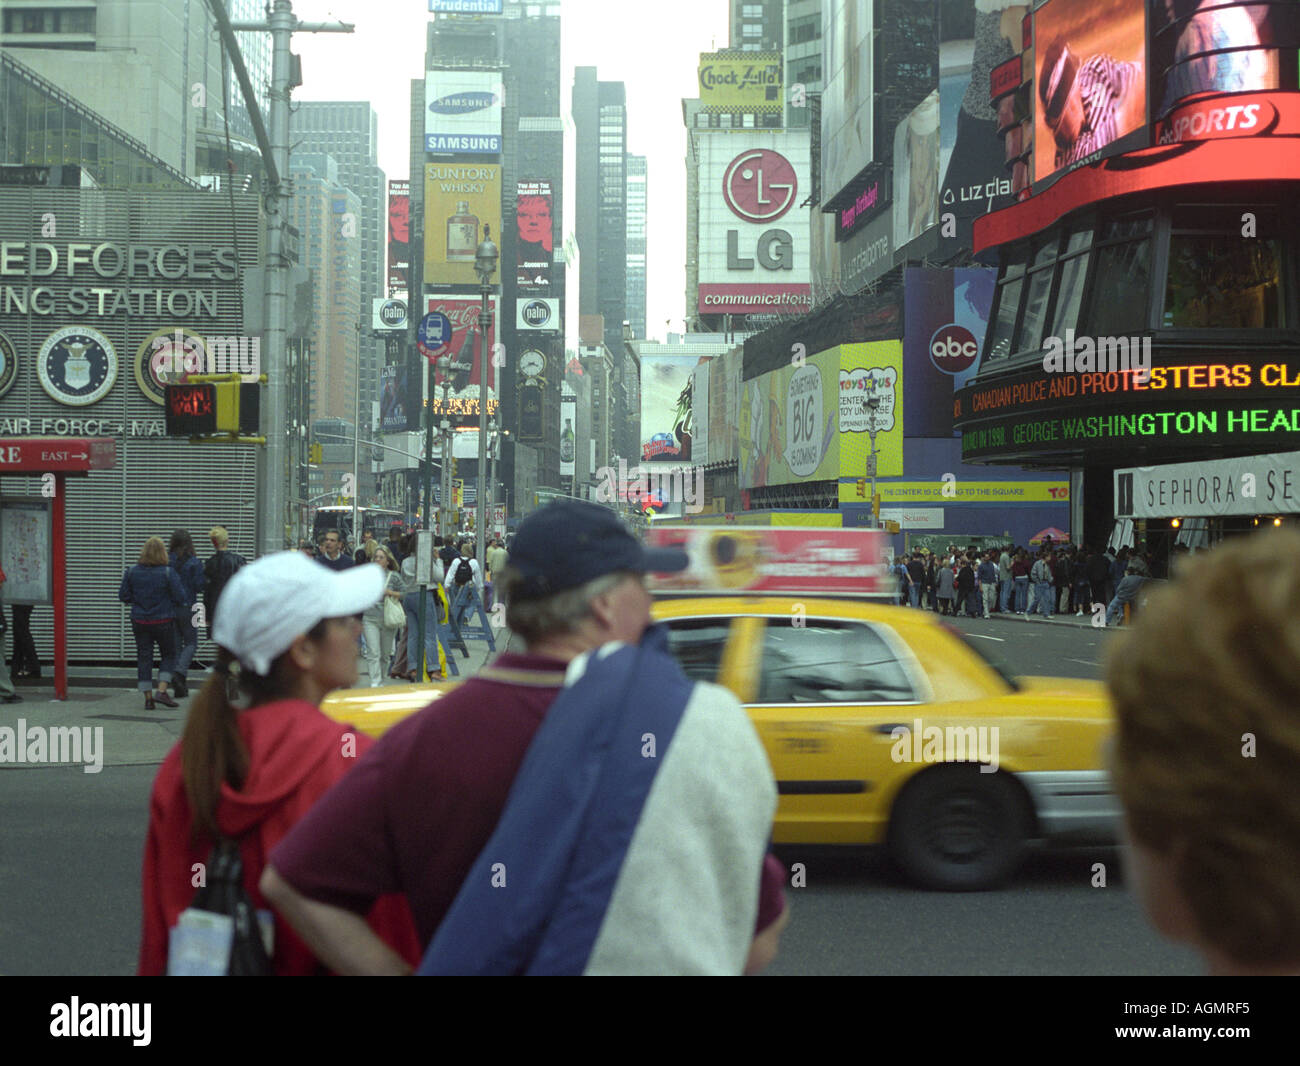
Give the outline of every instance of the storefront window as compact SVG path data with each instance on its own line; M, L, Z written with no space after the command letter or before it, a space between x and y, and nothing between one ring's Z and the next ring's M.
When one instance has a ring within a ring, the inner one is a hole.
M1286 325L1281 295L1282 247L1278 239L1243 236L1243 216L1251 214L1257 232L1278 233L1278 221L1269 211L1235 207L1230 210L1219 208L1185 208L1174 213L1162 321L1165 328L1222 329L1276 329Z
M1109 220L1100 228L1098 249L1094 257L1093 279L1087 328L1093 335L1117 335L1145 330L1149 325L1148 311L1150 292L1152 213L1143 213Z
M1009 356L1018 313L1023 282L1027 249L1025 245L1007 254L998 288L996 310L991 320L986 348L986 361L1002 359Z

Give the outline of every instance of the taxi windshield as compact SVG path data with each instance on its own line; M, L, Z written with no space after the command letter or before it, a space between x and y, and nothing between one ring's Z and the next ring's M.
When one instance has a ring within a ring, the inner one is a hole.
M951 625L944 624L943 628L961 642L992 669L1013 691L1019 691L1022 687L1016 677L1001 658L986 651L977 641L973 640L963 631Z

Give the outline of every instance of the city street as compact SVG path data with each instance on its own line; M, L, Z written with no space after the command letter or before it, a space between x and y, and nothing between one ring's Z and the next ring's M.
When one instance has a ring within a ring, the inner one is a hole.
M1119 848L1046 849L1035 853L1012 884L994 892L958 894L924 892L905 886L877 850L785 847L777 850L785 864L804 863L807 887L788 889L793 916L772 974L1193 974L1199 972L1193 954L1167 945L1147 926L1123 882ZM183 711L143 712L137 693L123 688L75 691L67 705L50 702L51 690L28 687L23 703L3 708L0 724L14 725L19 717L45 725L79 725L104 727L104 769L91 775L76 767L6 767L0 771L0 808L6 812L0 859L0 972L10 975L63 974L128 974L134 971L139 932L140 867L150 789L157 765L183 729ZM958 620L958 626L1020 673L1055 673L1082 678L1099 678L1099 652L1110 636L1078 625L994 618L990 620ZM1092 887L1094 862L1105 864L1106 888ZM487 658L485 645L474 642L472 664Z

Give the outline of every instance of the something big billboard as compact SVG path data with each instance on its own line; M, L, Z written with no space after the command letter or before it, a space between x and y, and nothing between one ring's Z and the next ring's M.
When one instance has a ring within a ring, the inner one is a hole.
M501 224L502 184L501 165L473 163L432 163L425 166L425 243L424 282L428 285L476 285L478 281L474 268L476 251L489 226L491 235L499 243Z
M734 134L711 134L700 138L698 259L699 269L698 311L703 314L802 311L810 306L809 224L799 202L805 198L810 164L807 131L746 132Z
M739 463L740 487L746 489L813 481L837 481L842 476L862 476L871 452L871 437L874 430L878 477L897 477L903 473L902 345L898 340L841 345L806 358L800 366L795 364L743 382L740 400Z
M501 152L504 90L500 73L487 71L454 71L432 70L425 73L425 152L431 154L496 156Z

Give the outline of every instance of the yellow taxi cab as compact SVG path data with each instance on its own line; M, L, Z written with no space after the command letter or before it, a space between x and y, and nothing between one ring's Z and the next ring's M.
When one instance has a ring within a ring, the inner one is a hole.
M689 678L723 684L744 704L767 751L780 796L773 834L774 844L884 845L903 872L921 886L952 890L989 888L1014 873L1032 840L1112 840L1119 809L1103 766L1103 748L1113 729L1112 714L1101 682L1041 677L1013 678L984 656L959 630L944 624L933 613L813 590L756 595L735 586L724 594L689 594L679 584L653 606L653 617L669 627L671 649ZM325 712L375 736L455 685L445 683L339 692L325 700ZM792 551L806 561L811 550L805 544L767 553L772 570L791 569L780 561ZM841 546L834 569L851 571Z

